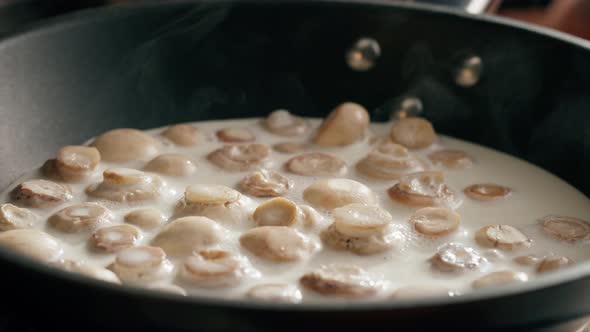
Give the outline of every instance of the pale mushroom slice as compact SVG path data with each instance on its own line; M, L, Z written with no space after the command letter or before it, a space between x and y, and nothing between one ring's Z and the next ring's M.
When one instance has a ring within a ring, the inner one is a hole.
M364 135L369 125L369 114L365 108L358 104L350 102L346 102L337 106L328 116L323 122L313 139L314 143L320 146L342 146L349 145L361 139Z
M182 281L193 286L208 288L233 287L240 283L241 279L245 277L245 267L242 259L235 254L222 250L201 250L186 258L179 275Z
M431 237L437 237L447 235L457 230L459 227L461 219L460 215L454 211L446 208L436 207L428 207L417 210L410 218L410 222L418 233Z
M105 207L96 203L87 202L84 203L73 205L60 210L49 217L47 223L51 227L65 233L77 233L91 231L97 228L111 223L113 217L110 211Z
M136 247L130 247L122 250L117 253L115 260L108 268L114 272L124 284L144 284L163 280L167 278L171 275L173 268L173 264L167 259L166 254L162 248L146 246L140 246Z
M455 169L459 169L468 168L472 167L474 162L472 157L467 154L466 152L458 150L444 149L446 150L440 150L430 153L428 157L432 163L436 164L440 164L448 168Z
M355 203L368 204L377 204L377 198L375 194L370 188L359 182L353 180L342 178L337 178L333 179L322 179L315 182L306 188L303 193L303 199L316 207L329 210L349 204Z
M274 145L273 144L273 149L278 152L286 154L291 154L304 152L306 148L306 144L297 142L281 142L283 143L278 143Z
M160 142L151 136L139 130L124 128L122 129L115 129L107 132L99 136L93 141L91 145L97 148L103 160L111 162L125 162L137 160L142 160L146 161L156 156L161 148Z
M247 207L249 199L235 190L225 186L212 184L195 184L187 187L183 197L177 204L175 208L175 216L203 216L208 217L217 221L232 224L243 224L249 214Z
M281 197L277 197L266 201L259 205L253 213L252 218L258 226L293 226L303 216L296 204L290 200Z
M182 154L171 153L169 154L164 154L160 155L148 162L144 168L147 171L158 173L163 175L179 177L182 176L187 176L193 174L197 168L193 160Z
M146 286L147 289L159 292L173 294L184 296L188 296L187 295L186 291L182 288L178 286L173 284L169 284L162 282L155 282L157 283L153 283Z
M570 258L563 256L547 256L538 264L536 269L537 273L543 273L555 271L573 265L574 261Z
M430 260L432 267L442 272L463 272L467 270L474 270L480 267L487 260L479 254L476 250L459 243L455 243L451 242L443 245L439 248L437 252Z
M270 132L282 136L298 136L304 134L308 129L309 125L303 118L296 116L292 114L286 110L279 109L271 112L263 122L264 127Z
M28 257L45 263L54 262L61 258L63 251L62 245L59 240L44 232L34 229L15 229L0 233L0 247L2 247Z
M156 228L160 226L165 222L165 218L160 211L153 208L144 208L140 209L134 210L128 213L124 217L124 222L134 225L143 229L150 230Z
M175 144L180 146L187 147L194 146L198 144L200 140L199 130L193 126L188 124L178 124L167 127L167 129L162 132L162 136L163 136Z
M306 176L341 176L345 174L348 168L345 162L335 156L323 153L315 152L310 152L299 155L288 160L285 165L287 170L295 174Z
M135 169L125 168L111 168L103 171L103 181L99 183L93 184L86 188L86 193L90 196L95 198L108 200L118 202L129 202L151 200L155 199L160 196L160 192L163 186L163 181L157 175L140 171Z
M590 238L590 223L581 219L572 217L551 215L545 217L540 220L542 224L542 228L545 233L557 239L565 241L576 241L588 239Z
M300 261L308 259L317 247L305 236L291 228L283 226L261 226L249 230L241 235L239 240L241 245L255 255L261 258L276 262L291 262Z
M475 237L476 242L483 247L504 249L505 250L512 250L529 247L532 243L532 240L515 227L508 225L489 225L482 228L476 232Z
M394 232L391 226L392 222L392 216L386 211L376 205L356 204L349 204L333 210L334 221L332 225L322 232L320 236L325 245L337 250L347 250L359 255L370 255L386 251L392 248L400 239Z
M71 200L73 196L69 186L42 179L31 179L23 182L11 191L11 197L14 201L29 207L44 208L54 207Z
M97 148L84 146L65 146L60 149L55 160L55 169L63 180L70 182L77 182L82 181L90 177L93 173L101 160L101 156Z
M129 225L124 224L122 225L118 225L97 229L92 235L90 241L92 247L99 251L109 253L113 253L125 248L131 247L137 244L141 237L141 235L138 229Z
M404 175L419 172L424 170L424 164L410 154L407 149L401 145L390 142L385 142L380 144L364 158L357 163L356 168L362 174L372 178L393 180L398 179Z
M319 228L325 225L327 220L317 210L310 206L306 205L300 205L299 208L303 216L302 220L303 224L306 228Z
M541 260L543 258L538 257L534 255L526 255L522 256L518 256L512 259L514 260L512 261L520 265L529 266L534 266L538 264Z
M39 219L39 216L29 210L24 208L20 208L10 203L0 205L0 231L5 231L15 229L25 229L33 227Z
M433 144L436 139L436 134L431 123L423 118L415 117L410 117L408 118L403 118L395 121L391 127L390 136L392 141L411 149L420 149L425 148Z
M366 298L376 295L379 291L380 283L369 275L366 271L361 268L354 265L340 264L325 265L311 272L304 275L300 278L300 283L306 288L322 295L349 298Z
M151 242L153 246L161 247L167 254L174 257L187 256L191 254L196 250L200 250L222 242L226 236L226 231L216 222L208 218L191 216L177 219L168 224L155 236Z
M289 189L293 187L293 182L288 178L276 172L270 170L262 169L248 175L240 182L240 186L243 191L251 195L258 197L271 197L284 195Z
M506 197L510 195L512 191L510 188L503 186L495 184L489 183L484 183L482 184L476 184L468 186L464 189L464 193L469 197L476 200L483 201L491 201L501 199Z
M257 285L251 288L246 292L245 296L250 299L259 300L268 302L289 303L300 303L302 300L302 293L297 286L288 284L272 283L270 284L263 284Z
M262 165L269 156L270 154L270 149L267 144L250 143L248 144L234 144L226 145L208 154L207 159L216 166L227 171L247 171Z
M443 286L437 285L407 285L399 288L395 290L391 296L391 298L396 299L417 299L435 297L451 297L457 294L448 288Z
M472 282L472 286L474 289L487 288L487 287L504 285L517 282L525 282L529 279L526 273L507 270L498 271L487 274L477 279Z
M405 205L413 207L440 206L449 206L454 204L455 200L455 193L446 185L443 173L438 171L426 171L406 175L400 178L398 183L388 189L388 194L391 199Z
M75 261L63 259L52 265L66 271L79 274L95 279L117 284L120 284L121 282L115 273L101 266L96 265L82 261Z
M220 141L230 143L238 143L251 142L255 141L256 137L249 129L245 128L236 128L232 127L230 128L224 128L217 131L216 135Z

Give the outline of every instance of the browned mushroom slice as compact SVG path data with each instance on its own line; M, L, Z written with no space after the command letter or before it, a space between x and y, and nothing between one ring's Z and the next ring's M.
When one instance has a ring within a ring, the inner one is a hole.
M306 176L339 176L344 175L347 171L347 167L344 161L334 156L327 154L315 152L311 153L305 153L292 158L286 162L286 169L293 173Z
M195 251L220 243L225 237L225 230L214 221L205 217L185 217L174 220L163 228L154 238L151 242L152 245L160 247L170 256L185 256L189 255Z
M399 288L391 295L391 298L396 299L416 299L434 297L447 297L456 296L455 292L452 291L446 287L435 285L412 285Z
M467 270L472 270L477 269L480 265L486 261L477 251L472 248L463 245L459 243L447 243L440 247L435 255L430 260L432 267L442 272L461 272Z
M293 182L285 176L273 171L262 169L246 176L240 183L240 187L248 194L258 197L268 197L279 196L285 194L287 190L293 187Z
M86 193L90 196L97 198L120 202L130 202L155 199L160 196L160 191L163 185L162 180L156 175L143 172L135 169L125 168L113 168L103 171L103 182L87 186Z
M173 176L187 176L193 174L196 170L195 163L191 159L184 155L180 154L170 153L172 154L166 154L160 155L150 161L146 165L144 169L147 171L159 173L164 175Z
M247 198L243 196L237 191L226 186L210 184L197 184L186 187L183 198L178 203L175 209L175 216L185 216L189 215L196 216L205 216L221 222L241 224L247 219L248 211L245 207Z
M325 266L304 275L300 279L300 283L305 287L320 294L328 296L333 296L349 298L364 298L373 296L377 294L379 290L379 283L375 280L364 270L359 267L352 265L339 265L334 264Z
M590 223L581 219L564 216L555 216L551 215L545 217L540 220L542 223L542 228L545 233L557 239L567 241L576 241L590 238Z
M500 199L506 197L510 194L512 190L508 187L502 186L495 184L476 184L469 186L464 189L464 193L469 197L481 201L490 201Z
M137 243L140 237L140 233L135 227L128 225L118 225L114 226L106 227L98 229L94 232L90 240L92 246L100 251L110 253L119 251L119 250L133 246Z
M433 144L436 139L436 134L430 122L422 118L414 117L403 118L394 122L391 128L390 137L392 141L411 149L418 149L425 148Z
M573 260L567 257L563 256L547 256L539 263L536 269L537 273L544 273L558 270L569 266L574 264Z
M165 218L162 213L155 209L151 208L144 208L132 211L128 213L124 216L124 221L144 229L149 230L157 227L163 224L165 220Z
M219 250L202 250L186 258L180 272L180 276L183 281L199 287L210 288L225 287L229 287L237 285L245 275L243 264L239 257L227 251Z
M538 257L533 255L527 255L523 256L518 256L513 259L513 263L514 262L520 265L531 266L537 265L541 260L542 259Z
M263 123L267 130L277 135L284 136L296 136L304 134L307 130L308 126L307 122L303 119L292 114L285 110L277 110L270 113Z
M282 143L278 143L274 145L273 146L274 150L281 153L287 154L300 153L306 150L306 146L304 143L292 142L284 142Z
M350 102L346 102L339 105L333 110L323 122L316 134L313 140L314 143L321 146L343 146L352 144L362 138L369 125L369 115L366 109L362 106L358 104Z
M397 179L406 174L419 172L424 170L423 164L417 159L411 156L406 148L396 143L386 142L379 145L357 164L357 170L361 173L369 177L381 179Z
M191 125L187 124L177 124L167 128L167 129L162 132L162 135L171 141L175 144L181 146L194 146L199 143L200 137L199 130Z
M316 247L303 235L291 228L283 226L260 226L243 233L240 237L240 242L242 246L257 256L269 260L277 262L288 262L305 260L310 256Z
M53 207L65 203L73 198L70 188L66 185L56 183L51 181L39 179L34 179L25 181L17 186L12 192L11 195L13 200L27 206L43 208Z
M0 233L0 246L7 249L29 257L30 258L43 262L55 262L63 255L63 248L59 241L47 233L33 229L16 229L14 230L10 230Z
M428 157L433 163L437 164L441 164L445 167L454 169L461 168L468 168L473 166L473 160L468 154L463 151L455 150L439 150L429 154Z
M0 206L0 231L5 231L15 229L22 229L31 228L37 222L39 218L36 214L29 210L24 208L20 208L16 206L9 203L7 203Z
M417 211L410 217L410 221L413 225L416 231L424 235L434 237L443 236L451 233L455 231L459 228L461 218L459 214L447 208L433 207L425 207L427 208L422 208Z
M375 204L377 200L376 196L371 189L359 182L348 179L323 179L315 182L305 189L303 193L304 200L319 208L328 209L332 209L349 204L355 203L370 204Z
M102 158L106 161L115 162L124 162L136 160L148 160L154 157L160 149L162 145L156 139L141 131L134 129L115 129L107 132L99 136L93 141L92 145L98 149Z
M490 273L473 281L472 286L474 289L485 288L492 286L498 286L516 282L524 282L528 280L526 273L506 270L502 271L498 271Z
M246 298L265 301L271 302L290 303L300 303L302 299L302 293L296 286L287 284L262 284L253 287L248 290L246 294Z
M121 283L119 279L116 274L109 270L101 266L94 265L90 263L67 260L62 259L53 265L56 267L72 273L78 273L94 279L100 280L117 284Z
M216 132L217 138L223 142L234 143L254 142L256 138L254 134L250 130L246 128L224 128Z
M251 216L258 226L293 226L302 216L302 214L295 203L287 199L278 197L271 199L259 205Z
M160 247L140 246L138 247L129 247L118 252L114 262L109 267L119 278L124 284L144 284L162 280L167 278L171 275L173 268L173 264L166 258L166 254Z
M475 237L476 242L482 246L492 248L497 248L507 250L512 250L520 248L529 247L533 241L515 227L508 225L488 225L476 232Z
M251 144L227 145L212 152L207 156L208 160L218 167L225 170L232 171L246 171L261 165L268 157L270 153L269 145L252 143Z
M389 197L393 200L406 205L416 207L449 205L454 201L455 193L444 183L444 176L442 172L432 171L421 172L404 175L395 185L388 190Z
M67 207L58 211L48 218L47 224L57 230L67 233L76 233L94 230L95 229L111 222L112 216L108 209L101 205L100 204L87 202Z
M59 150L55 163L56 170L64 180L73 182L82 181L90 176L99 164L101 157L99 151L95 147L79 146L65 146Z

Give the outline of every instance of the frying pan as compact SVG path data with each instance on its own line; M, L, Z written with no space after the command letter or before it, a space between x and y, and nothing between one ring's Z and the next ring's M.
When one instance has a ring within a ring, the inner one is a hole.
M466 15L431 6L409 6L381 1L211 2L195 1L113 7L87 11L55 19L2 40L0 49L0 188L5 188L26 170L39 165L61 146L82 141L114 127L150 128L178 122L263 115L281 106L304 116L325 116L333 106L345 100L357 101L371 110L373 121L385 121L408 97L420 99L422 115L431 120L439 132L485 145L527 160L553 172L589 196L590 78L590 44L574 37L492 17ZM33 325L45 330L93 328L223 330L253 331L285 329L314 329L324 326L334 329L432 330L463 329L475 331L491 329L532 331L590 314L590 264L586 262L522 285L511 285L448 299L430 299L368 304L344 303L330 306L265 304L192 297L185 298L110 285L46 267L0 249L3 313L8 313L18 330ZM369 71L359 71L345 62L345 53L363 36L379 43L380 54ZM481 72L470 85L457 84L457 72L472 57L481 59Z

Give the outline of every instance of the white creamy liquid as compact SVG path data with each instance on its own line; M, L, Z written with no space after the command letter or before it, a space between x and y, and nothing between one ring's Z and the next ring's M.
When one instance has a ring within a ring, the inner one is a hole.
M345 147L323 148L309 144L305 152L320 151L336 155L348 164L347 177L366 184L377 194L380 206L390 212L396 224L406 237L405 242L388 252L361 257L348 251L336 251L322 245L318 235L322 227L311 230L298 226L299 230L322 246L309 260L296 263L273 263L257 257L240 246L238 238L245 230L255 226L252 220L244 220L240 225L222 224L231 232L228 241L219 247L237 252L247 257L255 271L236 287L209 289L190 287L177 280L176 275L182 264L181 260L173 260L175 272L169 281L181 286L190 294L228 298L240 298L252 286L265 283L288 283L299 286L303 293L303 302L353 301L320 296L300 286L298 280L304 274L325 264L336 263L355 264L367 270L371 276L383 280L383 290L376 299L386 297L399 287L413 285L441 285L459 293L470 292L472 281L489 272L506 269L526 272L531 280L535 278L534 268L515 264L511 258L531 253L542 256L548 254L563 255L580 262L590 257L590 241L579 241L573 244L551 238L543 233L538 220L547 215L562 215L586 219L590 216L590 200L576 189L550 173L516 158L481 146L440 135L438 142L426 149L411 152L426 159L427 153L443 148L464 151L476 160L473 167L465 169L450 169L432 164L432 168L444 171L446 182L462 201L456 210L461 216L461 227L450 235L428 240L413 230L407 219L416 209L391 201L386 191L397 181L372 179L357 173L354 165L371 150L368 136L387 136L391 124L371 124L369 135L362 141ZM169 219L172 215L174 207L188 185L209 183L220 184L240 190L238 184L249 172L230 172L219 169L206 159L207 154L223 145L214 134L219 129L233 127L249 128L256 136L256 142L271 145L282 142L309 142L320 122L319 118L310 120L313 128L302 136L291 138L271 134L262 127L258 119L197 122L193 125L200 130L202 141L194 147L185 148L167 144L160 153L182 153L194 159L197 169L193 175L182 177L161 176L165 183L164 196L157 202L139 202L132 206L105 201L99 201L116 214L115 224L123 224L123 215L139 207L153 207L159 209ZM433 271L428 261L440 245L449 242L459 242L474 248L485 256L491 249L482 248L474 240L474 234L479 228L493 224L507 224L515 226L534 240L530 248L511 251L496 250L500 256L479 270L458 274L444 274ZM43 222L36 226L64 242L65 251L64 258L85 261L105 266L113 262L115 254L96 253L87 248L88 235L64 234L46 226L45 220L53 213L67 206L88 200L84 190L88 184L101 182L102 170L111 167L143 168L145 162L117 163L101 162L94 178L83 183L70 184L75 199L52 209L30 209L42 217ZM298 154L283 154L273 150L266 168L274 170L292 179L295 185L283 196L299 204L308 204L302 200L302 190L319 178L295 175L284 170L284 162ZM461 190L474 183L494 183L510 187L514 191L506 198L495 201L481 202L465 197ZM148 245L160 228L149 231L141 230L140 245ZM252 204L248 207L252 212L258 204L269 198L250 197ZM32 178L41 178L39 171L35 169L16 183ZM331 216L326 211L318 210L326 218L324 226L331 224ZM8 192L14 185L0 196L2 202L9 202ZM161 128L147 131L159 138Z

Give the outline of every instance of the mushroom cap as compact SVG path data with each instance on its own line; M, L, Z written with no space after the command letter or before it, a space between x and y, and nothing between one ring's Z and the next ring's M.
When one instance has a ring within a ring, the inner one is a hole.
M37 260L43 262L53 262L58 260L63 254L63 249L61 243L56 239L47 233L34 229L16 229L0 233L0 246Z
M226 235L225 229L214 221L206 217L196 216L190 216L177 219L166 225L154 238L151 242L152 245L160 247L170 256L187 256L191 254L196 250L203 249L221 242Z
M98 149L102 158L106 161L115 162L124 162L136 160L148 160L156 156L161 147L160 142L151 136L137 129L122 128L108 131L99 136L90 144Z

